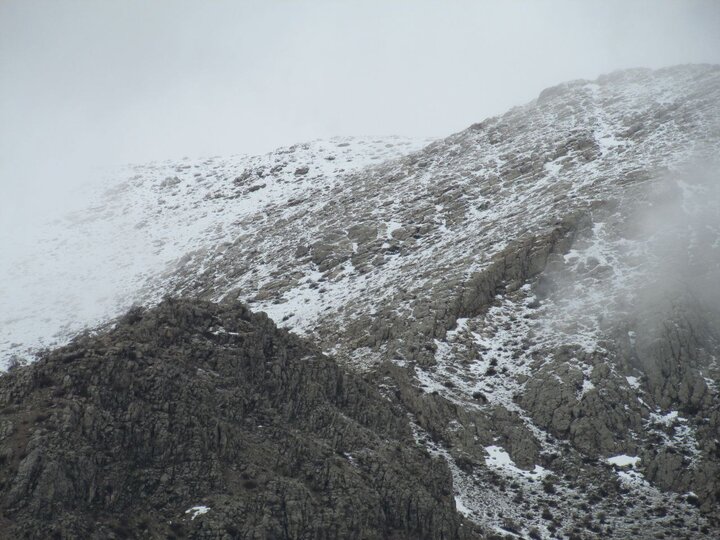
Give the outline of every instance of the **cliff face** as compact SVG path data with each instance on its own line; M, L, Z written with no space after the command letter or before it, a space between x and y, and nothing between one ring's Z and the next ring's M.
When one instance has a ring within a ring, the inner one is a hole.
M445 464L415 445L406 416L357 375L349 374L307 342L278 329L266 316L253 314L241 305L167 300L151 310L131 310L111 331L81 338L0 379L0 427L2 534L3 538L409 538L466 538L472 527L456 514L451 477Z

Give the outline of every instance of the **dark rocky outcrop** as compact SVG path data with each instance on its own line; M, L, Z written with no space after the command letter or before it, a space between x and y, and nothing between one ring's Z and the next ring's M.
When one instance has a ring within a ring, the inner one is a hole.
M455 510L451 478L446 464L415 445L406 416L357 375L349 374L307 342L278 328L263 314L255 315L240 304L167 300L151 310L133 309L112 330L84 337L0 378L0 535L4 538L421 538L446 539L478 537ZM186 512L199 505L210 509L205 513Z

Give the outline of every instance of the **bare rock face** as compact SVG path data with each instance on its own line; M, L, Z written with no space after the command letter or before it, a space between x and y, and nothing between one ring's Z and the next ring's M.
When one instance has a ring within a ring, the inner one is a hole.
M2 538L29 538L463 538L472 536L472 527L456 513L451 478L446 465L415 445L406 417L358 376L349 374L307 342L277 328L266 316L252 314L243 305L167 300L151 310L135 309L123 317L112 330L78 339L27 367L18 369L0 378L0 494Z

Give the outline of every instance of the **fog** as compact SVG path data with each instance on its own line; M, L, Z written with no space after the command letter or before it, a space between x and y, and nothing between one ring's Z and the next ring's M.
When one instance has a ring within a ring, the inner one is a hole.
M682 342L683 353L693 358L701 356L713 348L707 343L720 337L717 332L720 313L720 160L707 158L706 150L703 157L695 156L646 182L640 182L625 189L623 200L615 200L591 212L592 222L580 231L573 244L573 249L559 258L564 264L550 264L540 279L540 297L549 306L543 320L545 331L539 334L581 345L591 343L586 352L595 351L598 343L610 336L616 341L629 341L633 349L622 360L638 355L642 356L643 372L658 371L657 349L683 333L683 339L692 340L692 346Z
M720 193L719 160L695 160L649 186L648 196L635 214L629 217L628 223L642 245L645 264L632 291L627 291L628 305L626 324L632 353L627 359L647 377L652 396L665 409L678 400L685 403L686 411L691 411L708 397L707 388L714 384L710 378L717 367L716 357L720 324Z
M644 301L634 308L646 317L648 313L663 314L671 309L658 307L664 305L674 308L678 305L690 301L720 314L720 164L720 160L695 160L679 170L662 178L650 188L646 203L633 218L633 227L644 240L653 266L640 293Z
M194 2L171 0L148 2L2 0L0 10L0 227L21 234L29 224L72 204L82 193L77 186L96 181L118 164L179 157L265 152L282 145L337 135L378 135L443 136L534 98L544 88L567 79L588 78L623 67L656 67L689 62L720 63L720 3L713 1L619 1L587 2L497 1L413 1L296 2L275 0Z

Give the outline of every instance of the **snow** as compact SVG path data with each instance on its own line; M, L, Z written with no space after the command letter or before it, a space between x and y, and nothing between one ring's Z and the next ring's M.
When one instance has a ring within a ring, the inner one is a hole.
M210 509L209 507L205 506L195 506L190 508L184 513L188 514L192 514L191 516L191 520L193 520L197 517L201 515L206 514Z
M606 459L606 462L612 465L615 465L619 467L635 467L640 460L640 458L638 457L623 455L618 455Z
M645 488L649 488L650 484L647 482L642 474L636 471L616 471L622 483L627 486Z
M421 368L416 367L415 373L419 383L419 385L425 392L430 393L437 392L442 393L445 391L446 387L429 373Z
M177 272L197 277L227 256L227 249L251 230L270 219L286 220L323 201L317 195L333 191L347 175L417 149L429 140L388 137L384 138L339 138L282 148L264 156L230 156L126 166L99 185L88 187L88 207L42 226L36 236L24 240L10 231L0 231L0 242L4 255L0 260L0 368L14 355L27 358L40 348L64 343L81 328L93 327L126 310L133 303L155 303L178 282ZM294 310L301 325L317 315L321 305L305 305L308 292L299 290L288 298L286 307ZM268 280L261 269L257 286ZM309 167L305 175L294 174L302 166ZM288 312L277 310L278 323ZM296 206L293 201L307 201Z
M591 380L588 379L584 379L583 382L580 395L581 399L588 391L595 389L595 387Z
M678 411L669 411L664 414L660 411L649 413L649 418L644 424L645 429L660 439L660 444L680 452L690 458L690 462L694 464L699 459L700 453L699 445L697 440L696 427L690 424L687 419L680 416Z
M392 239L392 233L397 230L401 228L402 228L402 223L395 221L388 221L386 224L386 236L384 236L388 239Z
M595 385L590 378L592 374L593 368L592 366L584 366L583 373L584 377L581 389L577 397L578 400L582 400L585 395L590 391L595 389Z
M496 446L487 446L485 449L489 456L485 459L488 466L494 466L502 468L510 466L514 467L514 463L509 455L503 448Z
M512 500L513 495L511 491L499 487L495 481L485 484L477 484L477 473L469 474L459 468L450 454L446 449L431 440L411 417L411 425L416 441L421 444L433 455L445 460L451 471L455 492L454 497L457 510L471 520L499 530L504 523L503 516L511 517L518 521L522 521L522 516L517 506ZM501 447L493 445L489 447L493 457L498 459L502 466L492 467L492 471L502 474L509 482L520 483L529 495L538 488L538 480L548 472L536 466L534 471L525 471L517 468ZM539 522L535 524L542 530L542 526Z
M534 469L529 471L518 468L507 452L501 447L493 445L484 448L488 455L485 460L488 467L497 469L512 476L518 476L535 479L545 477L549 472L539 465L535 465Z
M556 160L554 161L548 162L544 164L545 171L552 176L557 176L560 172L562 168L562 164L560 160Z
M456 510L464 516L467 517L471 517L473 514L472 510L467 506L464 503L461 496L457 495L454 498L456 506Z
M631 388L635 389L639 389L640 387L640 383L637 377L631 376L627 376L626 379L627 383L629 384Z
M669 426L673 424L678 420L683 421L683 419L680 419L678 415L678 411L669 411L667 414L651 413L651 418L654 423Z

